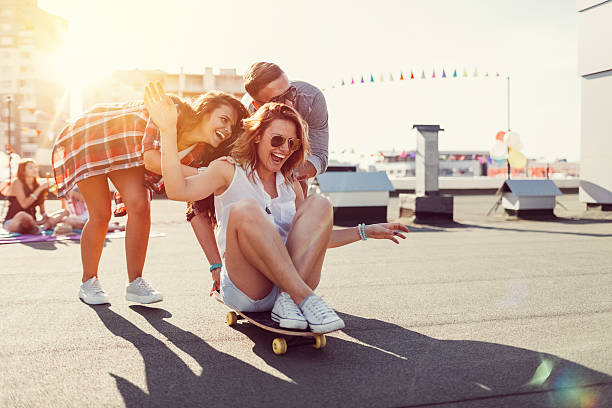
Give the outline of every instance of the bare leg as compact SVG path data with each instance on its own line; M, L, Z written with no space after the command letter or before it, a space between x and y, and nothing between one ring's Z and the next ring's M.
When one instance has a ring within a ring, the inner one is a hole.
M149 194L143 183L144 166L136 168L121 170L110 173L109 177L120 193L127 209L128 217L126 225L126 236L125 240L126 258L128 277L130 282L142 275L148 244L150 229L150 211ZM108 221L105 226L105 232L108 228Z
M71 226L72 228L77 229L83 229L85 223L80 217L71 215L66 217L63 221L65 223Z
M240 290L252 299L262 299L269 294L274 284L280 287L284 291L290 294L296 304L300 303L313 292L301 278L294 266L287 250L275 226L269 221L257 203L251 200L244 200L234 205L231 210L226 234L226 267L231 280Z
M26 233L37 227L36 220L30 215L23 211L19 211L11 220L11 221L7 227L7 230L12 233Z
M83 267L82 283L93 277L98 275L98 268L106 234L107 226L111 216L110 193L106 176L101 175L88 178L82 181L78 182L78 187L85 199L89 212L89 218L83 228L81 239L81 255Z
M45 229L53 229L58 223L63 221L68 215L68 211L64 209L59 209L61 210L54 211L53 213L49 214L48 218L43 225L44 230Z
M291 228L289 232L286 247L297 271L309 287L313 290L319 285L322 267L333 225L333 214L331 202L319 195L311 195L301 204L297 211Z

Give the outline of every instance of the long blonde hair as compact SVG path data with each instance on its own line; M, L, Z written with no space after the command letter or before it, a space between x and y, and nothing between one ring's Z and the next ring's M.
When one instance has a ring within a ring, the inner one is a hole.
M241 165L251 179L253 179L254 172L258 161L256 140L260 138L273 120L280 119L291 121L296 126L296 136L301 140L301 144L300 148L292 153L282 166L281 172L288 183L294 181L293 172L296 167L305 161L307 156L310 152L310 146L308 140L308 126L297 111L293 108L287 105L279 103L267 103L262 106L251 116L242 121L243 130L234 143L232 148L231 155L237 163Z

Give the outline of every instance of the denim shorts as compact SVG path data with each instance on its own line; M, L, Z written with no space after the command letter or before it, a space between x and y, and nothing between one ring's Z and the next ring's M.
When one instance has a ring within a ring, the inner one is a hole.
M258 300L253 300L234 285L230 278L224 264L220 274L220 290L222 298L225 304L234 309L245 312L259 312L272 310L275 302L280 292L278 286L274 286L270 293L265 298Z
M8 227L12 220L13 219L10 219L5 221L4 220L3 227L6 230L8 230Z

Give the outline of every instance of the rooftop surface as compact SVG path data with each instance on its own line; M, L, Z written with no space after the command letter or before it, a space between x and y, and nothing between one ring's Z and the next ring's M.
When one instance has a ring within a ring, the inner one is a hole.
M168 235L151 239L144 277L165 294L165 301L147 307L132 305L124 300L126 279L123 240L108 240L101 261L100 278L111 299L111 306L89 307L77 299L81 273L79 243L68 242L0 245L2 264L0 271L0 406L272 406L295 407L331 406L388 407L612 407L612 215L604 213L587 212L574 194L558 197L565 208L557 207L558 222L521 221L504 216L500 211L489 217L485 215L496 199L492 196L461 196L455 198L455 226L415 226L399 247L390 242L369 240L328 251L318 293L344 317L346 330L329 336L325 350L297 346L281 357L272 354L272 335L246 323L230 329L225 323L226 308L207 296L211 283L207 262L184 218L184 204L163 200L152 201L152 231ZM390 218L397 216L397 199L391 201Z

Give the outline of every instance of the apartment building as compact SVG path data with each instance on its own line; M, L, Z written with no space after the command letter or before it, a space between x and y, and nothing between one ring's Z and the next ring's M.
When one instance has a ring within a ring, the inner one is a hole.
M65 94L61 86L48 78L47 71L49 64L63 44L68 30L68 21L38 8L37 0L0 0L0 144L2 149L10 142L16 152L23 157L34 157L39 147L48 147L51 143L51 136L57 132L67 116L67 111L63 110L62 100ZM10 132L8 126L9 120L11 125Z

